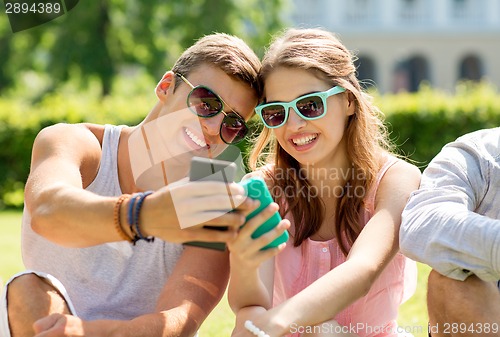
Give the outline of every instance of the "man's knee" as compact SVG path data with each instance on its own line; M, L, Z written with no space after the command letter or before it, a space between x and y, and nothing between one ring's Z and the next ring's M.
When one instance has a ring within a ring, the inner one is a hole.
M27 336L32 330L32 325L35 321L52 313L58 313L69 314L69 309L63 297L58 290L45 280L34 274L33 273L21 275L10 282L7 289L7 306L8 318L12 336Z
M458 322L488 322L492 323L499 321L500 305L500 294L498 289L494 283L484 281L473 275L462 281L455 280L442 275L433 270L429 275L427 301L430 321L445 321L449 323Z
M63 313L70 313L65 309L67 305L64 298L56 288L49 282L45 279L40 277L33 273L29 273L20 276L11 281L8 287L7 296L9 305L18 305L29 308L35 308L41 306L48 306L47 310L50 312L63 310Z

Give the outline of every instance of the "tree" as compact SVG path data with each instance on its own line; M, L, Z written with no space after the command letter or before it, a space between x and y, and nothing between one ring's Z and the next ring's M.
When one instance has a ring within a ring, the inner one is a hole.
M42 72L50 76L52 82L51 91L70 79L77 80L83 88L93 79L97 79L101 84L103 96L110 93L114 77L126 66L131 65L143 67L156 78L171 66L182 50L189 46L199 37L214 32L224 32L240 36L261 55L270 35L282 27L281 12L288 0L269 1L265 0L194 0L190 1L128 0L102 0L100 1L80 1L76 7L65 15L55 20L35 28L0 38L0 55L3 66L0 72L0 90L12 85L17 75L28 69ZM5 25L0 20L0 34L5 30Z

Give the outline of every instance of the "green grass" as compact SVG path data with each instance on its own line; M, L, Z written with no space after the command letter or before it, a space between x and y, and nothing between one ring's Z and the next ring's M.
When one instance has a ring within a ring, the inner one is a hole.
M20 246L21 220L21 212L9 212L0 212L0 278L4 283L14 274L22 270L23 266L21 257Z
M0 212L0 279L3 279L4 283L14 274L23 269L20 250L20 240L21 212ZM430 270L426 265L418 264L419 272L417 290L414 296L401 306L399 316L398 322L400 326L410 330L416 337L427 337L426 329L427 325L427 317L425 301L426 283L427 277ZM228 306L226 297L224 297L202 326L199 336L206 337L214 337L229 336L231 332L234 319L234 315Z

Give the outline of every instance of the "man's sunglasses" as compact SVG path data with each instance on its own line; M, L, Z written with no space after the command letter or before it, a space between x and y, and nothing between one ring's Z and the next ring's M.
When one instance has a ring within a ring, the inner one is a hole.
M243 140L248 132L248 128L243 118L226 103L225 103L223 99L212 90L206 86L200 85L195 86L188 81L182 74L175 74L179 77L191 88L191 90L187 97L187 105L190 110L198 116L202 118L208 118L213 117L222 112L224 115L220 128L219 134L222 141L227 144L235 144ZM226 105L232 112L225 112L224 109Z
M345 91L345 89L339 86L336 86L326 91L313 93L301 96L290 102L274 102L262 104L255 108L256 113L260 116L266 127L271 128L277 128L285 124L288 118L290 108L293 108L296 113L305 120L312 120L320 118L326 114L327 108L326 99L329 97Z

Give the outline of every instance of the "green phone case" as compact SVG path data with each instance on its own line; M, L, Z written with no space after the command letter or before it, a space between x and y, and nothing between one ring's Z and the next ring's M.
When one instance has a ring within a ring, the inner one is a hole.
M260 206L246 217L247 221L249 220L259 213L270 204L273 200L265 182L261 177L252 177L240 183L244 188L249 198L260 200ZM257 228L253 234L251 235L254 239L259 237L276 227L282 218L277 211L274 215ZM287 231L285 232L269 244L261 249L266 249L276 247L282 243L287 242L289 235Z

